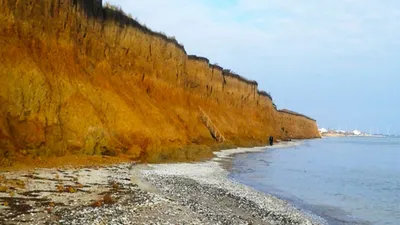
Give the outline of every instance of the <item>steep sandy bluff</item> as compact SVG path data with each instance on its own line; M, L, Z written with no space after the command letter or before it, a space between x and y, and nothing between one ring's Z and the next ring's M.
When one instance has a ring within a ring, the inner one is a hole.
M213 150L235 146L250 146L266 144L268 137L272 135L279 139L292 138L312 138L319 137L315 120L289 111L277 111L269 95L258 90L256 82L247 80L216 65L210 65L207 59L195 56L188 56L183 47L174 40L143 27L120 12L103 7L100 0L0 0L0 165L5 166L28 159L39 159L69 155L85 156L90 155L127 156L133 160L161 161L170 160L191 160L209 157ZM218 144L199 117L199 107L204 110L228 141Z

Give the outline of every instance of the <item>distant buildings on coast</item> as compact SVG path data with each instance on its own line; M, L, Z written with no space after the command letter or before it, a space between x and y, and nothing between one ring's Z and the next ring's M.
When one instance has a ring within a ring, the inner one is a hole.
M377 137L382 136L384 135L380 135L372 134L368 133L357 130L350 131L338 130L328 129L322 128L320 128L318 129L321 135L321 136L336 137L356 136L363 137Z

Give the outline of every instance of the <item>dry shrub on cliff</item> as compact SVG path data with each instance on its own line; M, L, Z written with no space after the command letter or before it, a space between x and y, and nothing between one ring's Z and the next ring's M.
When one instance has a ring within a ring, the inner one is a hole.
M131 19L132 19L138 22L139 23L140 23L137 17L135 18L134 19L131 13L128 13L128 14L123 11L121 6L117 5L115 5L109 2L105 2L104 5L105 8L108 8L117 12L119 12L128 17ZM143 26L145 26L144 24Z
M121 7L122 6L116 5L115 5L109 2L105 2L104 7L107 8L111 9L118 12L124 13Z

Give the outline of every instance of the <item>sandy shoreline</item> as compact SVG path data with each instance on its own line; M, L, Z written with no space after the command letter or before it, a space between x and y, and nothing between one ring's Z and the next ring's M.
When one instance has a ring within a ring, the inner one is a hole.
M304 214L284 201L272 196L261 193L249 187L228 179L228 171L223 168L223 164L236 154L262 151L266 148L239 148L215 153L216 157L209 161L196 163L143 165L123 164L112 166L81 169L38 169L33 171L1 173L0 184L0 224L318 224L311 216ZM273 148L286 147L300 144L300 142L281 143Z

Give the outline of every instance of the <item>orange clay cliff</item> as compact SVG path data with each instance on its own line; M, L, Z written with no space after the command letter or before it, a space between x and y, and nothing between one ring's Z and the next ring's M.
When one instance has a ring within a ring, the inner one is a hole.
M237 146L257 146L267 144L269 135L282 140L320 137L315 120L288 110L277 110L270 95L258 89L257 82L248 80L216 65L211 65L206 58L188 55L183 47L173 38L154 32L127 16L120 10L110 7L102 7L102 0L0 0L0 166L5 167L25 162L34 164L48 160L71 156L68 160L92 157L125 159L154 162L199 160L212 156L212 151ZM208 119L204 119L203 110ZM66 165L72 161L63 161Z

